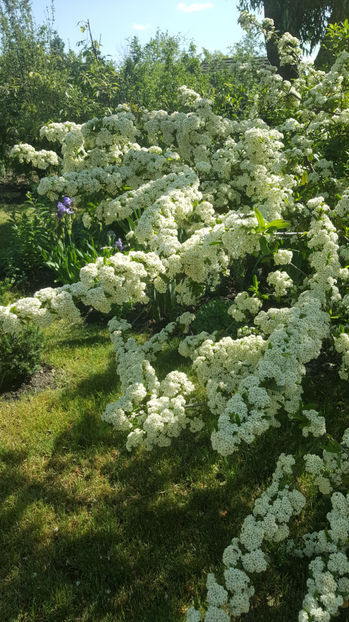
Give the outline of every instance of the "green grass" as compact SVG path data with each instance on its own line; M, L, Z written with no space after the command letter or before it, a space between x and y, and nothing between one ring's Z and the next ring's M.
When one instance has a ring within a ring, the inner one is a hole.
M222 552L233 536L237 536L243 519L251 510L255 498L267 484L280 451L297 453L302 436L293 433L289 425L270 433L227 461L212 451L208 431L196 436L185 434L168 448L128 453L124 446L125 438L99 419L104 406L118 395L119 386L107 330L96 326L70 328L58 326L47 331L46 361L57 369L58 387L33 395L24 395L20 401L0 401L1 454L0 495L0 620L15 622L91 621L116 622L174 622L183 620L183 613L190 604L203 604L206 572L222 572ZM270 548L271 569L256 580L256 594L251 611L244 619L249 622L282 622L296 620L306 586L306 564L286 557L281 546ZM160 358L163 374L175 364L172 344ZM295 530L307 530L306 520L316 518L319 507L295 522ZM321 515L325 517L330 501L324 500ZM310 486L305 479L302 487Z

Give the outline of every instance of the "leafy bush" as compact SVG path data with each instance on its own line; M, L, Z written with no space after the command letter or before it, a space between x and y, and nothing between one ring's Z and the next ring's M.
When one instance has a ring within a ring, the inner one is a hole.
M54 18L52 14L45 24L37 26L33 18L30 3L25 0L0 0L0 161L9 166L8 154L11 146L16 142L23 141L37 144L37 137L40 126L49 120L57 121L68 117L77 122L84 121L97 114L108 114L116 104L117 80L118 73L113 63L102 55L99 44L92 39L92 35L79 43L82 47L79 54L64 49L64 43L53 26ZM12 161L10 166L20 172L29 168ZM82 26L80 30L85 31L87 26Z
M29 193L23 208L13 210L10 220L10 236L8 248L7 268L6 270L7 276L16 282L27 286L30 281L34 286L39 282L49 282L52 278L43 258L43 252L53 246L56 235L55 221L52 217L52 209L47 204L36 201Z
M0 331L0 391L4 391L17 388L39 368L42 355L43 344L42 335L37 327L30 325L24 326L15 334L10 334Z
M326 34L326 43L331 53L335 56L341 52L348 49L349 41L349 22L347 18L341 23L329 24Z
M215 298L202 305L197 311L195 319L192 324L193 331L197 333L204 331L211 333L216 330L223 330L228 328L232 323L232 319L227 312L230 305L229 301L219 298Z

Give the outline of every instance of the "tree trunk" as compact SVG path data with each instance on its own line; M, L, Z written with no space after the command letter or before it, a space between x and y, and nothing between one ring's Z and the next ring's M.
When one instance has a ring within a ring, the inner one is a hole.
M299 39L299 26L296 21L295 18L298 12L295 8L290 8L288 0L264 0L264 17L273 19L276 32L280 37L286 32L288 32ZM298 77L298 71L293 65L285 65L281 66L276 42L272 39L266 42L267 56L269 61L273 66L277 67L278 73L285 79L290 80ZM296 4L299 0L293 0L292 5Z

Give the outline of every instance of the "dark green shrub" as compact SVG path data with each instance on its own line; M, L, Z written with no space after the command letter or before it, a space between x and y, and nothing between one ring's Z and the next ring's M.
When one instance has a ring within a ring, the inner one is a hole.
M10 230L7 258L7 266L5 270L6 275L18 284L27 285L30 281L33 285L50 282L50 270L43 262L43 250L50 248L57 237L56 227L51 208L37 201L28 193L24 208L14 208L9 222Z
M232 302L224 299L218 298L210 300L202 305L196 313L196 317L192 325L192 328L195 333L199 333L203 331L209 332L225 330L232 324L232 318L228 313L228 309Z
M43 340L40 332L35 326L24 326L16 335L10 335L6 333L0 332L0 392L17 388L39 368L42 354Z

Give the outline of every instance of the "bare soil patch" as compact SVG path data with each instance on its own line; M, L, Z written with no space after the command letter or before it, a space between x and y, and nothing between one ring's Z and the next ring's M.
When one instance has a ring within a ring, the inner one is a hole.
M57 376L58 374L56 369L51 366L46 364L42 364L40 369L36 372L28 379L21 384L17 389L0 393L0 400L16 400L21 398L25 393L37 393L57 386L58 379Z

